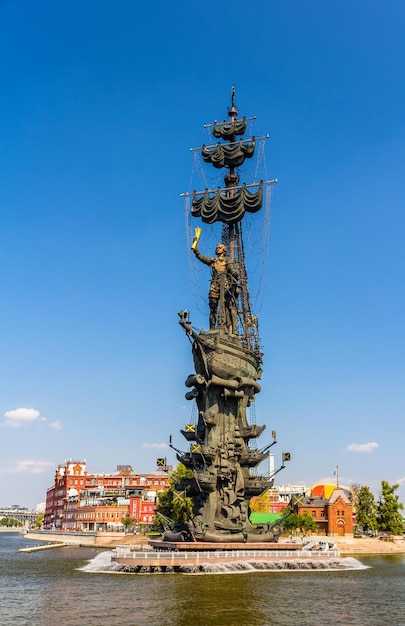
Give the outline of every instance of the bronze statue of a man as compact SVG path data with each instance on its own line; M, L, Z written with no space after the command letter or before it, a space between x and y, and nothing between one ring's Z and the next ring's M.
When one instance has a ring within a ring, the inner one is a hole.
M193 241L192 249L196 257L203 263L210 266L212 275L208 297L210 310L210 329L220 326L226 326L229 334L235 333L237 326L237 297L239 292L238 281L239 275L232 258L226 256L226 246L222 243L218 243L215 252L217 257L209 257L201 254L198 248L198 238Z

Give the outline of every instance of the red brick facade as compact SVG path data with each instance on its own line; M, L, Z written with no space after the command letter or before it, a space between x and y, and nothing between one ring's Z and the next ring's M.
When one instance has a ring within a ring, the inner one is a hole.
M46 505L44 521L44 528L61 529L65 527L67 503L70 499L77 500L80 495L81 490L86 487L87 469L85 461L75 461L69 460L64 465L60 465L56 468L54 485L47 490L46 499Z
M294 511L300 515L306 513L315 520L319 528L319 533L323 535L338 536L353 535L353 508L350 499L342 489L336 488L328 500L324 496L294 497L291 505Z
M130 466L118 466L117 471L109 474L88 474L85 461L69 461L58 467L55 474L55 483L47 491L44 527L48 529L81 530L87 531L117 529L123 528L122 519L133 516L138 524L153 524L155 513L155 502L158 492L168 489L168 473L163 469L147 474L134 473ZM131 504L133 500L137 500L136 515L131 515Z

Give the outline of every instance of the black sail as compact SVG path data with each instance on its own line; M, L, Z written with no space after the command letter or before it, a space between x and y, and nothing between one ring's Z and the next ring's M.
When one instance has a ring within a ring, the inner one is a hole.
M253 137L250 143L242 140L236 143L228 144L224 144L218 143L213 149L202 146L202 156L204 161L212 164L215 168L232 167L238 167L242 165L246 158L250 158L254 155L255 147L255 140Z
M236 136L242 135L246 132L247 124L246 118L238 120L226 121L218 124L217 122L214 123L212 133L214 137L223 139L228 140L232 139Z
M256 192L250 192L245 185L235 191L234 195L229 197L225 195L218 189L214 195L210 195L207 190L200 198L194 193L191 209L191 213L193 217L199 217L204 223L211 224L217 221L224 223L231 224L237 223L243 219L246 213L255 213L261 209L263 200L263 183L261 182Z

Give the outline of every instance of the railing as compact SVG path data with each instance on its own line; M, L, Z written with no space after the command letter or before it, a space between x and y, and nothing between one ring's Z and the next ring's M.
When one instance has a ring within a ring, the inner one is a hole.
M253 550L224 550L202 551L179 551L157 550L132 551L129 546L117 546L113 551L113 558L121 558L141 560L151 560L155 561L160 559L165 560L170 559L175 561L200 560L205 559L214 561L219 559L260 558L266 559L273 558L296 558L309 557L313 558L334 557L339 557L339 550Z

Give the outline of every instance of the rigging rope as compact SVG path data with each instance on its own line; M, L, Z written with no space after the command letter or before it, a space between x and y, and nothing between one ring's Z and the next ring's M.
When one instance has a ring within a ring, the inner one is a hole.
M248 270L251 307L256 315L263 307L268 269L271 207L272 185L266 185L265 189L263 207L257 214L246 214L244 222L244 232L245 262ZM194 234L194 229L197 224L191 217L190 208L192 196L185 196L186 243L188 251L188 259L189 273L193 300L199 313L205 316L209 313L208 300L209 277L204 268L196 260L190 249ZM215 188L222 185L223 171L208 169L209 173L214 175L207 177L207 172L202 159L201 151L193 151L193 163L189 186L189 190L201 188ZM245 161L244 165L236 169L241 179L267 180L267 169L265 149L265 139L259 139L257 143L257 151L255 159ZM211 225L203 224L202 253L213 257L216 244L223 239L223 226L220 222ZM250 122L252 135L258 135L258 125L254 120ZM206 128L207 135L211 138L210 130Z

